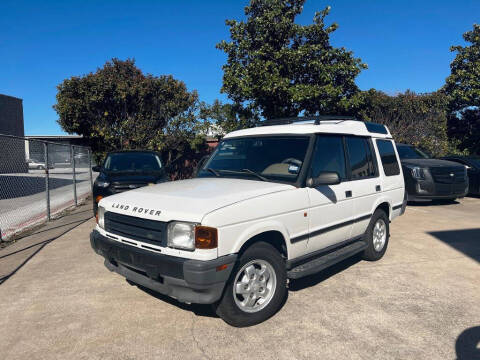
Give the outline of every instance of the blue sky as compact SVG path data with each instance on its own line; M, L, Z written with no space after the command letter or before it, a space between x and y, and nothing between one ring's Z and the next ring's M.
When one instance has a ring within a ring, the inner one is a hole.
M64 78L94 71L112 57L136 59L137 65L145 72L156 75L170 74L186 83L189 89L196 89L203 101L210 102L217 98L226 99L220 92L225 55L215 48L215 44L229 35L224 19L243 19L246 0L125 1L121 0L48 1L2 0L0 4L0 93L23 98L26 134L63 134L56 121L57 115L51 106L55 103L56 87ZM334 46L345 46L370 66L356 79L361 89L374 88L393 93L411 89L418 92L428 92L440 88L449 72L449 65L454 56L449 50L450 45L463 44L461 35L480 20L480 0L402 0L307 0L302 14L298 19L298 23L311 23L315 11L331 4L332 10L326 22L337 22L340 27L331 38Z

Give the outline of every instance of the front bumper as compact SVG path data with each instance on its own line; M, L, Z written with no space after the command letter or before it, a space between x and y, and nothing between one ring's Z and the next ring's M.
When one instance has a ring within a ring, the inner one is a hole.
M418 180L414 181L407 187L408 201L425 201L437 199L452 199L465 197L468 191L468 181L460 183L450 184L437 183L428 179L426 180Z
M101 235L98 231L94 230L91 234L90 239L91 245L95 252L105 258L105 265L108 269L121 275L132 282L176 299L182 302L207 304L216 302L221 297L223 290L235 263L237 255L233 254L207 261L194 260L160 254L121 243ZM228 266L224 269L217 272L217 268L222 265Z

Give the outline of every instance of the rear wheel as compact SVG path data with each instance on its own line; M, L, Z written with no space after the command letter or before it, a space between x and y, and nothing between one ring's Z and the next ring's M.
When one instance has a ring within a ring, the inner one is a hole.
M364 236L364 240L366 241L368 246L363 255L364 260L372 261L376 261L382 258L386 251L388 245L389 235L389 220L387 215L383 209L377 209L374 213L371 219L370 223Z
M275 314L282 306L287 295L285 263L281 255L272 245L262 242L251 245L240 257L238 263L232 273L231 278L227 284L222 298L216 306L216 312L224 321L233 326L242 327L254 325L264 321Z

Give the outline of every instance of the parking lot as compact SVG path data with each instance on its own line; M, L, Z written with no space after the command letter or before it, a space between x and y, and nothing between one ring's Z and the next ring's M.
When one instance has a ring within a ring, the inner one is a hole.
M0 287L0 347L3 359L52 358L101 359L142 359L146 358L211 359L263 358L268 359L475 359L479 351L477 344L480 340L480 198L465 198L456 203L445 205L417 205L408 207L405 215L392 223L389 250L381 261L373 263L350 259L317 275L291 282L288 300L282 310L270 320L254 327L239 329L228 326L213 314L209 306L185 305L160 295L131 286L121 277L104 268L102 258L90 250L89 233L95 224L93 219L85 220L89 215L72 220L64 219L64 225L53 225L0 251L0 275L6 276ZM77 214L88 214L91 204L77 210Z

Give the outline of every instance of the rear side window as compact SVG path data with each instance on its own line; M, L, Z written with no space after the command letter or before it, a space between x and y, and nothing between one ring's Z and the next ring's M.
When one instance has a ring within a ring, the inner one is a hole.
M377 139L376 141L378 150L380 155L383 166L384 171L386 176L390 176L399 175L400 171L398 161L394 149L392 142L389 140L381 140Z
M317 177L322 172L338 172L340 179L346 179L346 172L345 157L342 136L332 136L318 135L317 138L313 155L313 159L311 167L311 177Z
M375 166L369 142L366 138L358 137L347 137L346 140L348 150L349 160L351 172L351 176L352 180L355 180L364 178L373 177L376 175Z

